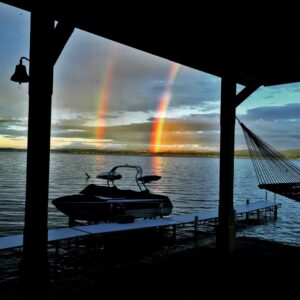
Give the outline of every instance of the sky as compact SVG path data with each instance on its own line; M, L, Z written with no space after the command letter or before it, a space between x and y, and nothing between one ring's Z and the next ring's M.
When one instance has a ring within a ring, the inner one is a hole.
M51 148L75 148L148 151L154 152L167 151L219 151L220 117L220 78L91 34L75 29L54 68L54 87L52 103ZM28 94L28 83L20 84L9 81L21 56L29 57L29 13L0 3L0 147L27 148ZM243 102L237 109L237 115L250 129L278 150L293 149L300 148L300 83L296 83L269 87L261 87ZM236 124L236 149L245 149L246 147L239 124ZM22 60L29 70L28 61Z

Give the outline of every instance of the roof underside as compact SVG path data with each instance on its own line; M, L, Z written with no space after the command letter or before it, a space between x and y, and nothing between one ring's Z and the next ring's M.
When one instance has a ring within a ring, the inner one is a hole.
M267 85L275 85L300 81L300 58L296 39L284 40L280 32L272 28L272 24L266 25L270 28L251 28L246 21L230 28L224 23L220 22L213 24L199 20L202 16L197 12L198 19L192 9L188 11L191 17L182 19L172 13L166 14L156 7L144 8L142 13L138 13L136 8L130 13L126 12L122 16L122 8L119 8L118 17L109 15L109 10L99 8L99 3L94 0L79 1L67 9L64 7L70 2L44 0L38 12L52 16L55 20L68 23L77 28L144 51L199 70L221 77L226 76L232 76L238 83L246 86ZM6 0L1 2L12 5L25 10L32 11L31 0ZM275 31L277 35L264 34Z

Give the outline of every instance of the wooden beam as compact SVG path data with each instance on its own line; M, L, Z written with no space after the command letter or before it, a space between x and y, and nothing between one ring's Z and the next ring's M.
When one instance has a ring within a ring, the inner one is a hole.
M219 223L217 233L217 249L222 253L227 253L235 251L235 220L233 204L233 194L234 172L234 147L235 125L235 109L236 87L236 82L230 77L223 77L221 83L221 118L220 123L221 123L220 146L220 173L219 196Z
M54 31L53 50L52 56L53 58L53 64L54 66L66 44L68 40L72 34L75 28L75 27L64 22L58 22L56 26Z
M248 97L262 85L258 84L256 85L247 86L236 95L235 106L237 107Z
M50 157L51 102L53 86L53 64L52 55L54 31L54 20L42 14L37 10L31 12L30 53L30 67L29 74L30 78L29 89L28 141L27 142L27 162L24 234L22 259L20 265L20 280L25 294L38 296L39 299L42 299L41 293L45 291L48 281L48 253L47 249L48 241L48 230L47 226L48 218L49 163Z

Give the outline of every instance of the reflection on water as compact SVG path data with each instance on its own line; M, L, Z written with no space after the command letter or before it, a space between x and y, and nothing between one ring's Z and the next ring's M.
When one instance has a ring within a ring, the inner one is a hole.
M101 172L108 171L116 165L128 164L142 166L144 175L156 175L163 176L160 180L149 185L149 189L153 192L169 196L174 206L174 214L179 214L209 209L218 207L219 163L219 158L175 157L112 155L90 155L51 153L49 192L49 228L67 227L67 217L61 213L52 205L51 200L57 197L80 192L89 183L106 184L105 180L96 179L96 175ZM5 235L22 232L23 227L24 205L25 198L26 153L18 152L0 152L0 235ZM247 229L244 234L253 235L288 243L300 245L300 203L278 196L276 200L282 204L277 221ZM246 199L252 201L265 199L265 191L258 188L258 183L250 159L235 159L235 184L234 189L235 203L245 203ZM124 178L124 188L135 184L125 180L133 175L128 173ZM85 173L91 175L88 181ZM271 193L269 199L273 201ZM117 184L122 184L123 179ZM299 165L300 161L294 161Z
M162 168L164 167L163 162L163 157L157 156L153 156L149 159L151 159L152 171L154 175L156 175L160 174Z
M162 174L164 173L166 167L165 160L160 156L153 156L149 158L151 159L151 165L152 169L150 173L154 175L164 176ZM154 182L150 184L149 185L150 188L152 193L159 194L161 193L161 189L160 191L159 187L162 180L161 178L158 182Z

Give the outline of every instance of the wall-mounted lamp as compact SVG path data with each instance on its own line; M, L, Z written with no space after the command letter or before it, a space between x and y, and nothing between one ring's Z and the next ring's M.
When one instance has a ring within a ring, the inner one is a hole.
M21 57L20 60L19 64L17 65L16 66L14 74L11 76L11 80L20 84L22 83L29 82L30 77L29 76L27 73L26 68L26 66L22 64L22 59L27 59L25 60L30 61L29 59L25 57Z

